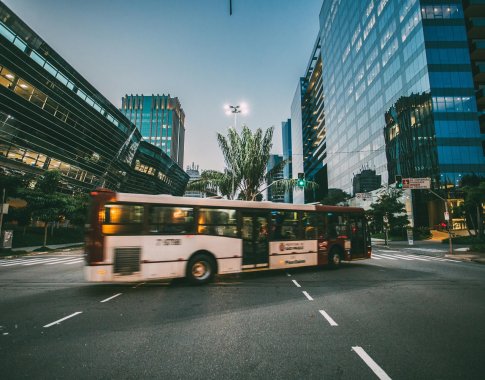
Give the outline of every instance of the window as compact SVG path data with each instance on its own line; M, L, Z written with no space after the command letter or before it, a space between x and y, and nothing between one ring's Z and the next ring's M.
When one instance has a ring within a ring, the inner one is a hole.
M13 42L15 37L15 34L10 31L10 29L9 29L2 24L0 22L0 34L1 34L11 42Z
M150 207L149 225L150 233L177 234L190 234L194 233L194 209L186 207L155 206Z
M102 229L102 233L110 235L133 234L137 234L142 231L143 221L143 211L144 209L142 205L116 204L107 204L105 208L99 213L100 220L103 224Z
M33 87L27 82L21 79L19 79L16 86L15 87L14 92L21 96L27 100L29 101L33 91Z
M299 239L300 235L299 230L299 221L298 212L286 211L275 211L271 213L272 227L271 236L272 240L295 240Z
M212 209L202 208L199 210L198 221L198 233L200 234L224 236L233 237L237 237L237 227L236 210L230 209Z
M15 75L12 72L5 68L4 67L1 71L0 76L0 85L2 85L5 87L10 88L14 79L15 79Z
M348 238L348 232L347 219L346 215L331 213L327 213L327 219L328 227L327 234L328 238L332 239L339 238Z
M44 103L46 102L47 96L42 92L37 89L34 88L32 96L30 100L33 103L42 108L43 106L44 108Z
M309 213L305 212L302 217L303 230L304 234L304 239L311 240L319 238L323 238L324 225L325 221L323 214L314 212Z

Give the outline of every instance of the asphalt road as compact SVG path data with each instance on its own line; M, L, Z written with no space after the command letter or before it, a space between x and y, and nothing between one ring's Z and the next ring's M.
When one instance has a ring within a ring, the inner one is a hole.
M96 285L84 283L80 256L47 256L0 261L0 378L5 379L146 379L268 379L272 378L289 379L483 379L485 372L485 265L444 260L441 253L430 248L392 248L376 247L373 259L346 264L339 270L308 268L297 270L249 273L218 278L213 284L201 287L190 286L182 280L123 285Z

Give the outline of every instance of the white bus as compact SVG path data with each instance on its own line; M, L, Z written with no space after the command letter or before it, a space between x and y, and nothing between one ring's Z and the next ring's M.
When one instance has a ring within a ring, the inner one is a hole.
M338 267L342 261L371 258L371 246L363 209L354 207L325 206L321 205L297 205L281 203L245 201L122 193L101 189L91 193L90 215L86 230L86 257L85 276L88 281L101 282L125 282L186 277L192 282L200 284L210 282L215 275L267 269L277 269L326 265Z

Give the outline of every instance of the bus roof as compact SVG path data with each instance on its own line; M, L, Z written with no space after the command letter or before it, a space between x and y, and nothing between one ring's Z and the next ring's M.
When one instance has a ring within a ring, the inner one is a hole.
M138 203L167 204L175 205L196 206L240 208L267 209L274 209L294 211L315 211L338 212L363 212L363 208L342 206L332 206L316 204L297 204L279 203L267 201L252 201L234 200L207 198L183 197L175 196L164 194L155 195L145 194L123 193L112 193L117 202Z

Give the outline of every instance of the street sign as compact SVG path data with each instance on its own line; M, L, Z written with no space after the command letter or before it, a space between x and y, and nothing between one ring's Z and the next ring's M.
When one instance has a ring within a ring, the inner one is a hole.
M403 178L402 181L403 189L430 189L431 185L431 179L429 178Z
M444 214L444 219L447 221L451 220L450 219L449 214L450 213L446 211Z
M412 229L408 229L407 232L408 243L409 245L413 245L413 231Z
M355 195L357 199L365 201L370 200L372 200L372 194L368 193L356 193Z

